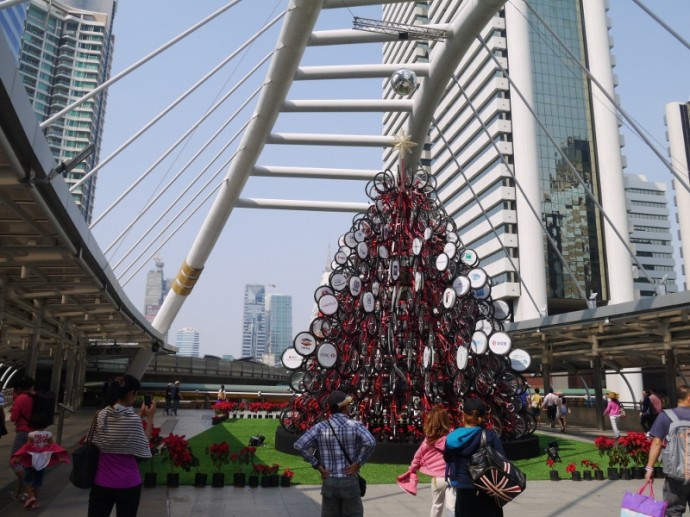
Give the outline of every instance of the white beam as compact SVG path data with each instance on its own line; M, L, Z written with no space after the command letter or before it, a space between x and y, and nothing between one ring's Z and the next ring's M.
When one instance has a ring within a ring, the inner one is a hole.
M236 208L255 208L272 209L295 210L333 212L352 212L354 213L366 211L370 206L366 203L323 201L297 200L264 199L254 198L240 198L236 203Z
M332 168L289 167L287 166L255 166L252 175L258 177L276 177L299 178L322 179L355 180L371 180L379 170L340 169Z
M403 63L401 64L382 64L344 65L312 66L300 67L295 75L294 80L350 79L374 78L387 78L396 71L404 68L412 71L419 77L424 77L428 76L429 70L429 63Z
M287 133L271 133L267 140L267 144L304 145L348 146L365 147L388 147L394 145L394 137L379 135L325 134Z
M332 99L327 100L289 100L284 103L282 110L284 112L394 112L410 112L412 109L412 101L397 99L393 100L375 99L371 100L367 99Z

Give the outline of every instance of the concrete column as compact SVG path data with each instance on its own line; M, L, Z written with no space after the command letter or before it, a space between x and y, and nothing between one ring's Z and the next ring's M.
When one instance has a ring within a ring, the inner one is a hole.
M550 349L546 340L543 338L542 349L542 373L544 389L544 396L548 391L550 387L551 389L552 358Z
M676 360L675 351L672 349L664 349L665 378L670 407L674 407L677 405L676 374Z
M25 374L35 379L39 352L39 344L43 314L43 309L42 304L37 304L33 313L34 321L34 327L27 350L25 362Z
M76 357L78 345L78 341L72 341L70 344L67 355L67 367L65 375L65 386L64 403L74 408L74 399L73 395L74 383L74 374L76 363Z
M75 372L76 377L75 380L75 408L80 408L83 404L84 392L85 378L88 362L86 349L84 348L79 351L76 371Z
M602 366L601 358L598 354L593 356L592 360L593 378L593 384L595 395L595 402L594 406L596 415L596 427L599 431L604 429L603 400ZM597 341L595 336L593 341ZM596 345L598 348L598 343Z
M56 407L57 409L57 403L59 399L59 393L61 381L63 363L64 361L63 351L64 343L64 332L60 330L60 335L53 349L53 362L51 376L50 391L55 394Z

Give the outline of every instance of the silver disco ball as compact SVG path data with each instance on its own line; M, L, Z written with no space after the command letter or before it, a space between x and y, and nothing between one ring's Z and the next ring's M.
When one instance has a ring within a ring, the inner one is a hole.
M406 69L401 69L394 72L391 76L391 86L394 92L402 96L408 96L415 92L417 86L416 81L416 75L413 71Z

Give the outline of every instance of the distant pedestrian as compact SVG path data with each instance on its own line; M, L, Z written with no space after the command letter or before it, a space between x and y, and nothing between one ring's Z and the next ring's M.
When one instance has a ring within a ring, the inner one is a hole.
M620 433L618 425L620 419L623 414L622 405L618 399L618 393L611 391L607 395L609 401L603 413L604 415L608 415L610 420L611 426L616 440L620 437Z
M561 426L561 432L567 432L567 416L571 412L567 404L566 398L561 392L556 393L559 397L558 410L558 414L559 422Z
M530 397L529 400L530 413L534 416L536 422L537 428L540 424L541 406L543 397L540 393L540 389L535 387L534 392Z
M175 382L171 392L172 410L172 414L176 416L180 401L182 398L180 388L180 380L176 381Z
M645 433L649 432L656 417L656 413L653 405L651 401L650 396L649 390L642 390L642 398L640 402L640 423L642 428Z
M554 392L552 388L549 388L547 395L543 398L542 403L542 408L546 410L548 420L551 428L555 427L559 398Z
M654 409L655 415L659 415L664 409L664 405L662 400L653 389L648 389L648 391L651 403Z
M164 414L167 415L171 415L172 413L172 397L173 385L172 383L168 383L165 393L165 407Z
M226 400L226 395L225 388L223 384L221 384L219 391L218 389L217 398L217 402L221 402Z
M16 432L15 437L10 454L10 458L27 442L29 433L35 430L29 423L33 410L34 379L28 376L23 376L15 383L13 397L13 402L10 414L10 420L14 422ZM14 491L10 495L13 500L25 501L28 497L24 481L24 467L20 465L16 465L11 464L12 469L16 475L18 483Z
M363 517L363 511L358 476L360 470L374 451L377 439L360 423L350 419L348 415L352 397L341 391L332 391L328 397L327 402L331 417L314 425L295 442L294 447L312 467L320 472L322 480L322 517ZM319 452L319 457L315 456L315 451Z

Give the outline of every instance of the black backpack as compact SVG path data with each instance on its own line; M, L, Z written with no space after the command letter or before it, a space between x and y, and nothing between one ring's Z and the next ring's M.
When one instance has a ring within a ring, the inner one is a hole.
M55 409L55 395L51 392L37 392L32 396L33 400L33 407L31 416L28 422L29 426L35 429L42 429L53 424Z

